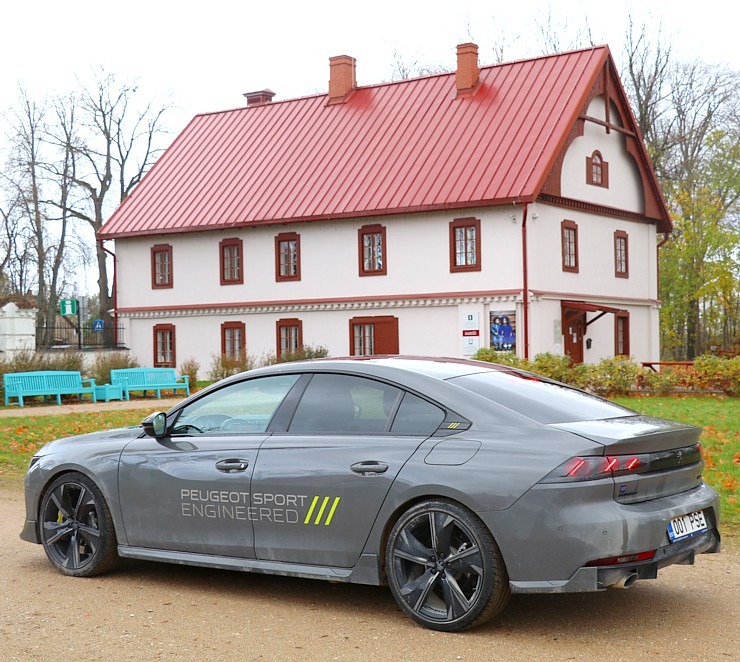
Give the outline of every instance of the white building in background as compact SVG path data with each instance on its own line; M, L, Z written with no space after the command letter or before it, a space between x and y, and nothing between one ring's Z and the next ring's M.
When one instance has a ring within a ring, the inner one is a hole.
M37 309L35 304L19 297L0 298L0 354L6 358L12 358L13 355L23 351L35 351L36 345L36 317Z
M126 341L142 365L176 366L193 357L204 367L218 354L278 355L303 345L326 346L332 356L393 353L466 357L487 346L529 357L546 351L588 362L623 353L645 361L659 358L657 263L658 234L671 232L670 219L607 46L480 68L475 44L459 45L456 72L376 85L357 86L355 59L345 56L330 59L329 93L277 102L269 89L247 95L247 107L196 116L104 227L100 239L116 241L115 314L125 327Z

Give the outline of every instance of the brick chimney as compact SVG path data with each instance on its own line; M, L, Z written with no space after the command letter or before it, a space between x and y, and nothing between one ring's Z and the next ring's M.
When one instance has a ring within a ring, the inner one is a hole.
M272 98L275 96L275 92L267 89L257 91L244 93L243 95L247 100L248 106L253 106L260 105L271 102Z
M330 58L330 74L328 98L328 104L343 103L356 87L356 59L349 56L343 55Z
M479 81L478 46L473 43L465 43L457 46L457 61L456 80L457 96L469 95L473 93Z

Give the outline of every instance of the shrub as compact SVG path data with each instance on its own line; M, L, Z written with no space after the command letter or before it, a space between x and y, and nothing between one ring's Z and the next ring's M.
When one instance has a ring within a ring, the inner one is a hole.
M323 346L314 347L309 345L305 345L292 352L287 353L283 353L277 361L279 363L328 357L329 353L327 348Z
M136 360L130 353L123 351L116 351L114 352L102 352L97 355L89 371L89 377L94 378L97 385L110 384L110 371L113 369L119 369L139 367L139 363Z
M192 391L196 386L198 373L200 365L194 357L190 357L181 364L179 370L180 374L187 375L189 379L189 383Z
M740 395L740 356L727 359L711 355L704 355L695 360L693 368L693 378L691 386L698 390L719 390L727 395L734 396Z
M229 376L257 367L256 361L245 353L235 358L223 354L219 355L212 355L212 361L207 378L212 382L214 382Z
M638 376L643 375L644 371L631 357L615 356L615 357L602 359L598 364L588 366L589 373L587 385L588 389L597 394L605 396L627 395L637 383Z
M531 363L526 359L520 358L513 352L506 352L496 351L491 348L481 348L474 354L473 359L483 361L495 363L532 371Z
M75 350L66 350L62 352L39 353L33 350L23 350L14 354L9 358L4 358L0 367L0 372L6 373L48 370L75 371L83 372L83 355Z

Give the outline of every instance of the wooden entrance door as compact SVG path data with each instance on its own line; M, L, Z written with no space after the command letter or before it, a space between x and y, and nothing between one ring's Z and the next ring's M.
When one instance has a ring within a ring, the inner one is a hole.
M583 363L584 354L583 341L584 335L586 328L586 311L564 308L562 321L564 338L564 350L566 355L570 357L573 363Z

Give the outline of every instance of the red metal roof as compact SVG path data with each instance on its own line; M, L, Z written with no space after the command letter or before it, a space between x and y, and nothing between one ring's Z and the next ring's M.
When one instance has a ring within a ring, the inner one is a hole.
M607 46L481 68L479 86L474 95L456 98L455 73L356 88L346 102L328 106L326 94L195 116L106 224L100 238L215 229L262 223L353 217L531 201L535 199L610 55Z

